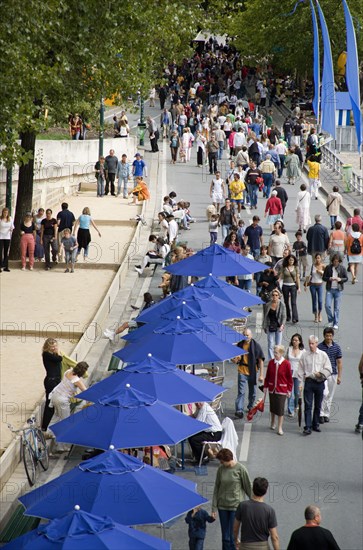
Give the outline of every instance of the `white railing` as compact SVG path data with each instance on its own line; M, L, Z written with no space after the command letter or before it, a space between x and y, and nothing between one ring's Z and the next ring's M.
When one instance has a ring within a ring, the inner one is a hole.
M334 172L339 174L343 178L343 170L344 162L340 159L335 151L331 148L334 141L331 137L321 148L322 156L322 161L328 168ZM362 196L363 193L363 180L362 175L358 174L353 168L351 179L349 183L351 190L355 191Z

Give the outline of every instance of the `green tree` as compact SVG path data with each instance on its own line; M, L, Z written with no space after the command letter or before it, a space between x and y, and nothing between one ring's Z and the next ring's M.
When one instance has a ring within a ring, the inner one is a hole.
M253 0L246 2L243 11L233 18L230 27L231 35L235 37L235 45L243 56L252 56L252 63L265 58L278 70L302 76L312 77L313 67L313 36L310 6L308 0L297 5L297 0L291 0L279 3L262 0ZM332 46L333 61L336 62L341 51L346 50L344 14L341 0L319 0L327 22ZM358 31L357 42L360 55L363 56L363 6L361 0L349 0L348 3ZM292 12L296 5L296 11Z
M70 112L79 110L79 104L87 102L92 110L102 96L109 97L115 94L129 95L139 89L147 91L166 62L172 59L180 60L189 50L189 44L196 31L200 8L191 0L186 0L181 4L174 0L130 1L71 0L2 0L3 16L0 27L0 69L2 77L2 104L0 112L0 142L3 146L0 155L0 159L8 165L19 163L20 167L15 222L18 227L26 211L32 207L35 136L48 124L58 122L65 123ZM12 245L12 258L18 257L19 242L17 230ZM20 138L20 147L15 141Z

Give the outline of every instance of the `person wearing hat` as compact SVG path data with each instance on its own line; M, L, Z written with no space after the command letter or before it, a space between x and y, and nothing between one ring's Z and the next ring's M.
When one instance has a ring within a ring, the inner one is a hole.
M132 173L134 180L134 187L136 187L137 183L137 178L139 177L143 177L145 171L145 177L147 177L147 169L146 165L144 161L141 157L140 153L136 153L135 155L135 159L132 164Z

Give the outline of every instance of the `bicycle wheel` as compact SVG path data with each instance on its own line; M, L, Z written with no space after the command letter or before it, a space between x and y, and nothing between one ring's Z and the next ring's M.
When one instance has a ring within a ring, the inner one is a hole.
M37 443L38 449L38 460L43 470L47 470L49 466L49 459L48 448L43 434L39 428L36 432Z
M22 452L23 462L28 481L31 486L33 486L35 482L36 478L36 462L33 451L30 444L27 440L23 438L22 441Z

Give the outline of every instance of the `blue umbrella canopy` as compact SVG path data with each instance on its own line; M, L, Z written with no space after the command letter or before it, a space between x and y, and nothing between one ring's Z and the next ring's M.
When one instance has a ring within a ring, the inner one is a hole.
M154 321L161 316L171 312L176 308L185 303L196 311L204 314L218 321L239 317L246 317L250 314L241 309L241 307L237 307L215 296L212 290L203 290L192 285L176 293L145 310L138 316L137 321L145 323Z
M75 510L62 517L53 520L46 524L41 525L36 529L14 540L5 546L8 550L118 550L122 549L133 550L171 550L170 543L115 522L109 517L101 517L79 510L79 506L75 506Z
M185 403L196 403L206 401L211 401L226 389L213 383L178 369L175 365L159 360L154 357L149 356L145 360L138 364L133 364L129 365L120 371L99 382L85 391L81 393L78 397L87 401L96 401L100 398L124 388L126 384L130 384L131 387L154 396L161 401L170 405L181 405Z
M208 425L185 415L165 403L158 401L155 397L139 391L126 384L125 388L98 399L96 403L51 426L52 430L58 441L107 450L112 443L117 448L131 448L165 444L172 445L206 429Z
M211 275L208 276L195 283L195 287L212 292L215 297L233 304L235 307L250 307L259 304L263 304L263 301L257 296L247 292L218 278Z
M164 328L170 329L173 324L177 327L177 323L180 319L187 320L189 324L193 324L196 330L203 330L205 326L209 329L214 332L217 337L223 341L232 344L246 338L231 328L221 323L216 319L206 315L200 311L198 303L194 304L197 308L191 307L187 302L182 301L178 306L143 326L135 330L122 337L129 342L137 342L142 338L146 336L153 331L158 332L162 332ZM235 315L240 315L245 318L248 315L243 313L235 307L230 309L236 311ZM222 308L227 311L230 308Z
M199 251L194 255L164 268L168 272L172 274L179 275L206 276L210 274L214 276L230 276L251 274L263 271L266 267L262 264L223 247L217 244L215 244Z
M149 353L165 361L169 361L176 364L197 364L222 361L240 355L241 349L223 341L216 336L215 332L208 327L208 325L201 323L198 329L196 321L184 320L179 319L160 329L154 330L136 343L131 344L113 354L127 363L143 360Z
M51 519L64 515L77 504L84 510L93 514L110 516L113 520L126 525L157 524L164 523L207 501L196 492L196 483L183 479L147 465L136 458L111 449L104 453L81 463L73 469L23 496L19 499L26 509L26 515Z

